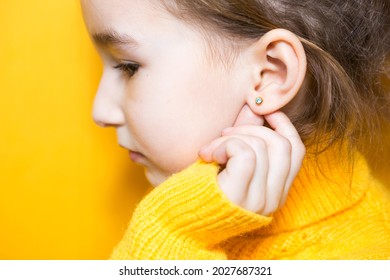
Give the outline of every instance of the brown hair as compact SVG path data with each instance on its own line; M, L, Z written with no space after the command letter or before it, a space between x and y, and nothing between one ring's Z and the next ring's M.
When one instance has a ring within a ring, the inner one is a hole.
M326 147L336 142L341 142L346 138L351 146L359 148L368 142L373 143L378 139L382 119L389 119L389 89L384 86L388 81L389 66L388 62L390 46L390 0L272 0L164 0L164 7L176 17L196 25L208 34L208 38L228 41L233 46L237 46L237 42L246 42L257 39L273 28L283 28L291 31L299 37L304 47L307 56L308 70L303 90L305 100L299 110L290 117L306 145L316 145L319 153L318 147L323 147L325 137Z

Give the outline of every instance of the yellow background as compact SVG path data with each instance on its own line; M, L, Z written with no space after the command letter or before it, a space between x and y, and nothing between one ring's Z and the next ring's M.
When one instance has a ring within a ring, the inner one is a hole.
M139 200L146 187L142 169L133 165L126 152L117 145L114 129L103 129L96 126L91 119L92 100L97 86L102 67L85 29L78 0L54 1L41 0L27 1L0 1L0 161L0 259L104 259L108 257L113 247L121 237L131 215L135 202Z
M0 0L0 127L0 259L106 259L126 228L135 204L145 191L147 186L142 170L131 163L126 152L117 145L114 129L100 129L92 122L91 115L92 102L101 72L101 64L84 28L78 0L54 1L41 0L27 1L10 1ZM382 182L390 182L389 160L388 156L375 164L374 173Z

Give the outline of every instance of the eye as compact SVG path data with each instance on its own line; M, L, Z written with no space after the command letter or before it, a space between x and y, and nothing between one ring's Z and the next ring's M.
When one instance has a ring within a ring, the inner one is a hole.
M140 65L131 63L122 63L113 67L114 69L118 69L122 72L125 73L130 79L138 70Z

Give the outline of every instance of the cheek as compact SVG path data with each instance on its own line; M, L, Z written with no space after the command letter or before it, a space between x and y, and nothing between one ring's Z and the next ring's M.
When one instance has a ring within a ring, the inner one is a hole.
M129 98L126 106L127 112L128 125L133 137L141 146L148 157L158 166L166 172L177 172L194 162L198 157L198 152L201 147L220 136L221 130L233 124L241 106L236 93L231 92L233 88L227 79L222 80L220 75L206 73L204 69L197 69L193 66L182 65L181 71L167 72L157 71L138 79L129 92Z
M199 147L203 141L205 133L204 128L199 121L199 115L189 111L190 108L183 105L176 100L176 102L156 103L141 105L135 108L132 115L129 119L129 128L133 137L139 144L146 156L150 159L161 169L168 172L177 172L190 164L196 160Z

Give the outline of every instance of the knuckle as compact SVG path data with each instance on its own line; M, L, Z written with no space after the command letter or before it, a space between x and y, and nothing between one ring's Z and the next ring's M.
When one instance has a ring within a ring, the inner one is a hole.
M291 142L287 139L283 137L281 137L277 140L275 141L275 145L279 148L277 149L281 149L285 152L290 154L292 150L292 146Z
M244 149L242 150L246 149L246 145L240 138L236 137L229 137L226 141L228 145L234 146L239 148L240 149Z
M254 144L253 144L255 148L259 150L263 150L267 148L267 144L266 143L263 139L259 138L258 140L257 138L255 142L254 140Z
M249 149L243 149L241 156L245 159L245 161L249 163L249 162L253 162L256 161L256 154L253 149L247 148Z

